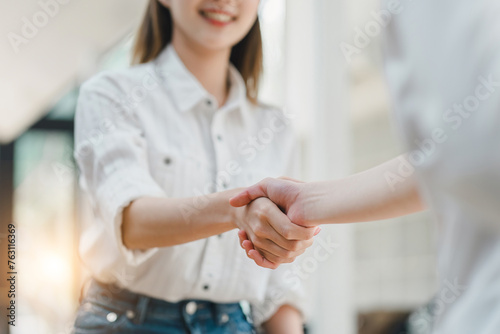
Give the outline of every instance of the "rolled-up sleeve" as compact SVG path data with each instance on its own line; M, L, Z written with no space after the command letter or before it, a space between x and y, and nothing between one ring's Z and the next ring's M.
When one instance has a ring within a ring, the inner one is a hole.
M85 83L81 88L78 100L75 118L75 149L74 156L80 171L80 185L87 194L95 214L101 215L101 219L94 221L105 224L104 229L111 238L110 242L115 242L126 262L130 265L139 265L159 250L155 248L144 250L130 250L123 244L121 232L122 212L133 200L143 197L166 197L164 192L151 176L148 163L146 140L131 110L127 109L117 98L118 94L104 85Z

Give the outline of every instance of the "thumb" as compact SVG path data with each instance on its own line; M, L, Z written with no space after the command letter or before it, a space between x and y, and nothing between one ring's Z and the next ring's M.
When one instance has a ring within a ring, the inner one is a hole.
M240 207L244 206L248 204L252 201L250 194L249 195L248 190L245 190L243 191L231 198L229 200L230 205L234 207Z
M247 205L252 201L258 198L263 197L268 197L267 190L265 185L265 181L263 181L250 187L236 195L229 200L230 205L234 207L239 207Z

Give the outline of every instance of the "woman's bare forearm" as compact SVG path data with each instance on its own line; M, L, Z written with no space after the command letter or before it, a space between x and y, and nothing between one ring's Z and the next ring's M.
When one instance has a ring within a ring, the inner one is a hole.
M363 222L391 218L417 212L425 208L418 191L417 182L414 173L409 173L403 177L399 172L404 155L376 167L340 180L310 183L306 184L302 196L306 220L315 224Z
M282 305L278 310L270 319L263 324L264 329L266 334L303 334L303 321L301 313L297 309L292 306L288 305Z
M234 219L234 209L228 204L228 199L240 190L235 189L204 196L188 198L141 198L132 202L123 212L122 235L124 245L130 249L146 249L156 247L166 247L190 242L226 232L235 228Z

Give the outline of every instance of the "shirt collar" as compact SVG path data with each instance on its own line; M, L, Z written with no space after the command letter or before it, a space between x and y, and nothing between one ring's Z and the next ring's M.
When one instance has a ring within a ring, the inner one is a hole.
M209 93L205 89L193 74L187 69L175 50L173 46L170 44L163 49L155 60L156 71L162 78L167 88L171 92L171 97L178 108L183 112L191 110L200 103L208 101L214 106L218 108L216 99ZM226 102L222 109L233 109L242 106L246 101L246 87L243 79L237 69L230 62L229 69L230 91Z

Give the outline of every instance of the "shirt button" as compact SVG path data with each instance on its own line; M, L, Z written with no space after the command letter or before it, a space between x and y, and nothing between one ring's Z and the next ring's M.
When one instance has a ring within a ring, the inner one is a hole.
M192 301L186 304L186 310L187 314L192 315L196 312L197 308L197 306L196 302Z
M164 162L167 166L168 165L172 163L172 159L170 157L166 157L164 160Z
M221 315L221 323L227 323L229 321L229 317L227 313L226 315L225 313Z
M204 285L203 288L205 290L209 290L210 286L209 288L209 285Z
M133 319L135 316L135 312L131 310L127 310L126 313L126 317L129 319Z
M212 101L209 99L206 100L206 105L210 107L212 106Z
M221 134L217 135L217 139L218 141L222 141L222 139L223 139L221 135L219 135Z
M115 322L116 321L118 317L116 313L112 312L111 312L106 315L106 317L107 321L111 323Z

